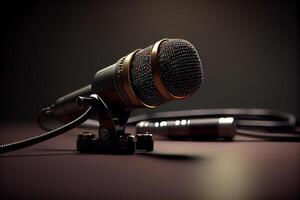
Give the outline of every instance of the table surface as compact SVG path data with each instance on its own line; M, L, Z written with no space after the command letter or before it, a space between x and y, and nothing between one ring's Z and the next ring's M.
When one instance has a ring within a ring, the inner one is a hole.
M155 151L150 153L137 153L133 155L115 155L81 154L76 151L76 136L79 130L74 130L60 136L30 147L1 155L0 160L0 199L121 199L244 199L299 199L300 195L300 143L294 142L268 142L241 137L237 137L234 142L206 142L155 140ZM11 123L0 125L0 138L1 144L11 141L32 136L43 132L33 123Z

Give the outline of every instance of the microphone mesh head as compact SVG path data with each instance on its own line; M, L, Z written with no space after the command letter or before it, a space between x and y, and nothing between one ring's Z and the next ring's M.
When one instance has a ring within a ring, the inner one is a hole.
M153 45L150 46L137 52L132 63L131 67L131 71L130 75L131 75L132 86L134 90L135 93L140 100L149 105L158 105L163 104L168 102L160 93L156 87L153 79L151 67L151 52Z
M192 44L185 40L173 39L162 43L160 47L159 52L158 61L162 80L165 85L170 93L176 96L188 96L192 94L197 90L198 90L202 82L203 74L202 65L197 51Z
M200 88L203 78L203 73L202 64L198 53L194 46L188 41L180 39L170 39L172 40L165 41L160 45L158 55L158 64L162 81L170 93L176 96L188 96L192 94ZM153 46L150 46L137 52L132 63L130 72L133 89L140 100L149 105L160 105L168 102L168 100L163 97L155 86L151 69L151 51Z
M179 39L170 39L172 40L165 41L160 45L158 55L158 64L162 81L170 93L176 96L188 96L192 94L200 88L203 78L203 73L202 64L197 51L191 43L185 40ZM130 75L131 77L133 89L140 100L149 105L160 105L170 101L163 97L155 86L151 69L151 51L153 46L150 46L137 52L132 63Z
M173 39L162 42L159 48L158 55L158 64L161 80L169 92L173 95L182 97L183 96L188 96L194 93L201 85L203 78L203 73L202 64L197 51L193 45L186 40L178 39ZM168 102L169 100L162 96L155 85L151 68L151 53L153 45L141 50L136 53L131 64L130 73L131 84L136 95L141 101L149 105L153 105L157 106ZM125 91L122 72L123 68L124 56L119 62L116 69L116 81L117 87L122 98L128 107L134 107Z

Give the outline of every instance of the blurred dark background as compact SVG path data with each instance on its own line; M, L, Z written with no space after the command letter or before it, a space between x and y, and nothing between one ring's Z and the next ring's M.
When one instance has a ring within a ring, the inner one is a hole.
M121 57L138 48L143 48L162 38L184 38L193 43L198 50L203 61L205 69L205 82L201 90L188 100L173 102L160 107L159 110L244 107L267 108L291 112L300 117L299 99L300 72L298 64L299 46L299 34L298 30L299 20L299 5L294 1L265 1L261 0L227 1L216 0L196 1L187 0L177 1L122 1L109 0L105 1L1 1L1 58L0 62L1 76L1 122L21 120L34 120L39 109L54 102L56 98L90 83L95 73L100 69L114 63ZM142 108L134 113L153 112Z

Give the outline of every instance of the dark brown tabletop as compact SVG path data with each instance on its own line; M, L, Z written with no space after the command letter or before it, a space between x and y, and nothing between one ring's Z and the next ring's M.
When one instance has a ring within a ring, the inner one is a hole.
M244 199L299 199L300 193L300 143L294 142L267 142L238 136L234 142L207 142L155 140L155 151L150 153L137 153L133 155L115 155L81 154L75 150L77 129L65 134L33 146L20 150L0 155L0 199ZM29 137L43 132L33 123L12 123L0 125L0 136L1 144L18 139Z

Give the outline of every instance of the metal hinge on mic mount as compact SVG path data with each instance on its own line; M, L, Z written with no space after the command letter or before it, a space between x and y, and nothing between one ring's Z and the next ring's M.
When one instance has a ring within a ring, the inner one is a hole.
M80 107L83 108L87 106L92 106L92 109L96 112L99 124L99 128L98 135L90 132L83 132L78 135L77 140L77 150L83 153L95 153L118 154L134 154L136 149L140 150L149 151L153 151L153 139L151 134L138 134L137 136L130 134L125 133L125 125L129 117L129 113L124 113L119 119L118 125L116 125L108 108L104 101L96 94L93 94L88 97L79 97L77 102Z

